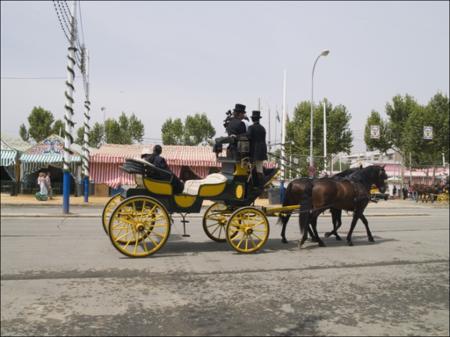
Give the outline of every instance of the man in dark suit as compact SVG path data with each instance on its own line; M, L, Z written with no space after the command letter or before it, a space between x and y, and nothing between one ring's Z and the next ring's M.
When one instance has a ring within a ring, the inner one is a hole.
M149 162L155 166L162 169L169 171L171 171L170 170L166 162L165 158L161 156L162 151L162 147L159 145L155 145L153 149L153 153L152 154L148 154L146 149L143 150L143 155L142 153L141 158Z
M250 142L250 157L251 161L255 164L257 174L258 184L261 189L264 185L263 162L268 159L267 155L266 134L266 130L259 122L261 115L260 111L252 111L252 115L251 117L253 124L249 127L247 132L247 136Z
M237 137L246 134L246 127L244 122L242 121L245 116L246 112L245 110L246 106L241 104L236 104L233 113L233 118L231 118L226 129L229 136L236 137L233 142L230 142L227 151L227 156L232 156L230 157L236 158L237 154Z
M238 136L246 133L246 127L244 122L242 121L245 116L246 112L245 110L246 106L241 104L236 104L234 109L233 112L233 117L229 122L226 130L229 136L234 135Z

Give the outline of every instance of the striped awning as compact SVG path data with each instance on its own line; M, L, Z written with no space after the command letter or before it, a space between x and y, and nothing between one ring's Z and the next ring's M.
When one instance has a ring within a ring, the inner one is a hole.
M58 153L43 153L39 154L23 154L20 156L21 166L22 173L24 176L39 170L43 168L47 168L49 164L55 167L63 168L63 155ZM72 173L76 172L77 166L79 166L81 162L81 157L76 155L72 156L71 155L70 170Z
M186 166L219 167L222 165L217 161L215 154L210 146L192 146L170 145L164 145L162 154L169 166ZM125 159L132 158L140 158L143 150L146 149L147 153L152 153L153 144L146 145L138 144L127 145L113 144L104 144L97 150L91 151L90 160L93 163L123 163Z
M17 156L17 151L9 150L1 150L0 159L0 166L10 166L15 164L16 154Z
M41 153L39 154L22 154L20 157L20 161L23 163L54 163L63 162L64 155L59 153ZM76 155L72 155L70 160L72 162L81 162L81 157Z
M108 163L109 164L102 164L96 163L91 166L90 173L90 178L97 184L105 184L113 188L116 188L122 185L135 185L135 179L134 175L129 174L120 169L120 165Z

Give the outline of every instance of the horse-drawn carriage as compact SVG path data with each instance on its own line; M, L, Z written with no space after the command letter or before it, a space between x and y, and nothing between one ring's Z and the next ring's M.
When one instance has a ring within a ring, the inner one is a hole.
M299 205L271 209L251 206L275 177L279 169L265 169L265 181L257 186L255 175L248 157L248 144L243 139L238 145L237 155L217 158L223 164L220 173L214 173L201 180L189 180L183 183L173 173L161 169L141 159L127 159L122 167L124 171L135 175L136 187L114 196L108 202L103 210L102 219L104 228L114 247L124 254L131 257L142 257L150 255L161 249L168 239L173 222L172 213L179 213L182 218L184 236L187 236L185 227L187 214L200 212L204 200L210 200L214 202L205 212L203 218L203 229L209 238L218 242L226 242L237 251L243 253L254 253L263 247L269 237L269 224L267 216L278 215L282 212L298 209Z

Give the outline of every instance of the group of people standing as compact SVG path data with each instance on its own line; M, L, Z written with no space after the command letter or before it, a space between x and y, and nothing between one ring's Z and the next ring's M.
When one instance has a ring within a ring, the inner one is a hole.
M264 180L263 166L263 162L268 159L267 155L266 132L265 128L260 124L261 112L257 110L252 111L251 119L254 124L250 124L246 115L246 106L241 104L236 104L233 113L233 117L231 118L226 126L226 130L229 136L233 136L238 137L243 135L248 138L250 145L250 149L249 154L251 162L255 165L256 172L259 185L262 185ZM235 144L230 144L231 149L237 145Z
M47 172L41 171L38 176L37 183L40 189L35 195L36 199L40 201L45 201L49 199L53 199L53 190L51 185L50 172Z
M261 118L261 112L257 110L252 111L251 119L254 124L250 124L249 119L246 114L246 106L242 104L236 104L231 114L232 114L231 118L227 119L225 126L228 136L239 138L241 136L246 136L249 141L250 147L249 151L250 161L254 164L258 181L258 185L262 186L264 181L263 162L268 159L267 155L266 130L259 122ZM151 154L148 149L144 149L141 154L141 158L151 163L160 169L170 170L165 160L161 155L162 151L162 147L159 145L155 145ZM237 150L237 141L230 143L228 150Z

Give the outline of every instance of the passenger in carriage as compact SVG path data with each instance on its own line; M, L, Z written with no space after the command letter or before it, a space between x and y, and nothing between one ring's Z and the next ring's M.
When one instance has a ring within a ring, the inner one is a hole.
M165 170L170 171L170 170L166 162L165 158L161 156L162 151L162 147L159 145L155 145L153 149L153 153L150 154L148 150L145 148L142 152L141 158L147 161L157 167Z
M267 155L266 134L266 130L259 122L261 115L260 111L252 111L252 115L251 117L253 124L249 127L247 132L247 136L250 142L250 158L251 162L255 165L256 169L257 179L257 184L259 188L263 188L265 179L264 175L263 166L263 162L268 159Z

